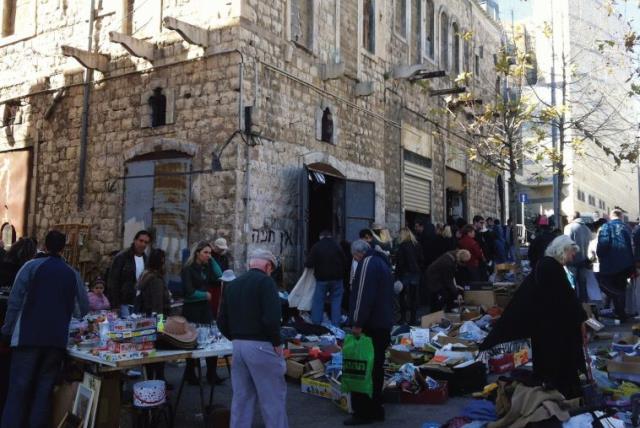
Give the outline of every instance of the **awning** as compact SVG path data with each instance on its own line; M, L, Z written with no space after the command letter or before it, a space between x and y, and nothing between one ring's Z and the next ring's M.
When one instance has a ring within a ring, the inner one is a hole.
M308 170L322 173L323 174L332 176L338 178L343 179L347 178L338 170L332 166L328 164L322 163L316 162L318 163L314 163L306 165Z
M445 179L447 189L452 190L459 192L464 192L464 175L456 171L446 168L446 175Z

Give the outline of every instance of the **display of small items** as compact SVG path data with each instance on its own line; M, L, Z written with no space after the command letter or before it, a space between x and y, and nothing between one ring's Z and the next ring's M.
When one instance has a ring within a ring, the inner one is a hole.
M76 346L81 350L87 351L108 361L112 361L145 357L154 352L157 335L157 319L153 317L141 317L133 316L127 319L118 319L114 313L108 312L87 315L83 320L72 320L70 327L70 346Z

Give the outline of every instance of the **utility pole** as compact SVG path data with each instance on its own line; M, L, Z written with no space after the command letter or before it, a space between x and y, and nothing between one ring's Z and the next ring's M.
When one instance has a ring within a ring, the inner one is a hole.
M553 158L553 203L554 221L555 227L559 228L561 226L560 222L561 190L559 187L559 183L558 166L557 161ZM556 105L556 87L555 64L555 39L554 16L554 1L551 0L551 53L552 57L551 68L551 104L555 109ZM556 154L559 149L558 138L558 124L556 119L553 119L551 124L552 128L552 145L554 154Z

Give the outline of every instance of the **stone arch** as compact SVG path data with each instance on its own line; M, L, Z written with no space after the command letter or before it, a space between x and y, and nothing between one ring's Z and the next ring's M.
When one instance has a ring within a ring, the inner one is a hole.
M123 152L123 162L129 161L139 156L161 152L167 152L171 151L184 153L191 157L195 157L199 150L198 144L182 140L166 138L161 138L156 140L151 140L143 142Z

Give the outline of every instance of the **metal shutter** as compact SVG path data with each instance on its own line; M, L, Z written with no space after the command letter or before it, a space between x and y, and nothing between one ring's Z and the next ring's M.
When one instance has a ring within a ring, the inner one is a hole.
M432 173L430 169L414 163L405 161L404 166L403 200L404 210L428 214L431 212Z

